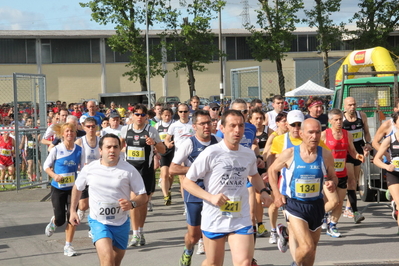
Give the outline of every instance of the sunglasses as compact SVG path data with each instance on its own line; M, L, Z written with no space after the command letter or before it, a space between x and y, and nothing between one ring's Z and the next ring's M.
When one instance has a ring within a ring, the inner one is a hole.
M301 126L301 122L296 122L298 123L293 123L289 125L292 127L300 127Z
M244 110L238 110L243 114L247 114L248 112L248 110L246 109Z
M135 116L140 117L138 116L144 117L148 114L142 113L134 113Z
M91 128L95 128L97 126L95 125L87 125L84 127Z
M219 111L220 108L214 107L216 108L212 108L213 111Z
M177 111L180 113L188 113L188 111Z

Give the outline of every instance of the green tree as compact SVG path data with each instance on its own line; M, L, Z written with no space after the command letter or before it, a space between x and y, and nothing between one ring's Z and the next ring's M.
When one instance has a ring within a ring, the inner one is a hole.
M115 24L116 34L110 37L107 42L113 51L123 54L128 52L130 62L125 66L130 69L122 75L135 82L139 80L142 91L147 91L147 69L146 46L146 40L139 25L145 25L147 17L150 27L163 20L171 10L170 6L166 5L168 1L154 0L148 2L148 19L146 13L145 0L94 0L86 3L80 3L80 6L90 8L92 12L91 16L93 20L101 25L106 25L109 23ZM162 67L162 63L161 44L152 46L150 57L150 73L151 77L166 74Z
M297 16L297 12L304 8L303 0L272 0L270 4L268 0L258 0L260 5L260 9L256 10L257 16L257 24L262 28L259 30L252 25L244 25L245 28L251 32L251 36L248 40L252 53L252 55L256 60L261 62L266 58L276 63L277 72L278 74L280 94L285 96L285 79L282 67L282 61L286 55L284 54L290 51L293 38L292 32L294 32L296 28L295 24L299 23L300 20Z
M381 46L389 48L394 48L389 46L388 39L390 33L398 28L399 14L399 0L363 0L357 5L360 7L360 11L356 12L350 22L356 22L357 29L354 33L356 36L355 45L356 49L363 49L377 46Z
M345 31L343 22L338 25L334 23L332 19L330 18L332 14L340 11L341 0L315 0L315 4L311 10L305 10L305 14L307 17L303 22L307 22L310 28L317 27L317 39L319 43L317 49L321 52L323 56L324 72L323 77L324 85L327 89L330 87L329 66L328 59L328 55L329 51L334 44L340 42L342 35Z
M214 40L215 36L211 31L211 20L216 18L218 9L224 7L225 1L198 0L194 0L189 5L183 0L179 4L185 8L192 21L190 22L188 17L183 18L182 21L174 20L169 20L167 28L172 30L163 32L167 39L167 49L173 52L176 60L173 70L177 74L179 70L184 69L187 73L187 81L191 98L194 94L195 90L195 78L194 71L203 72L207 70L204 64L208 64L212 62L212 58L220 53ZM171 17L178 18L181 14L179 13Z

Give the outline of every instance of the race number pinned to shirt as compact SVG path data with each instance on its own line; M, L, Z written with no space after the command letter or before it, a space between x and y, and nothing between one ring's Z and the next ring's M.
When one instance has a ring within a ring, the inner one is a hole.
M222 216L225 216L229 218L240 217L242 217L241 213L241 209L242 205L241 197L229 197L229 196L227 197L231 200L227 201L224 205L223 204L220 208Z
M12 155L12 151L8 149L2 149L1 152L2 157L3 156L7 156L8 157Z
M340 172L344 171L345 167L346 159L342 159L334 158L334 167L336 172Z
M127 156L127 160L142 161L146 160L145 159L145 154L144 147L136 147L128 146Z
M35 145L34 141L29 141L27 142L27 146L29 149L33 149L34 147L34 143Z
M363 140L363 129L357 129L350 132L351 133L353 137L353 141L356 142L362 140Z
M295 188L295 193L296 197L305 199L307 198L311 198L319 196L320 190L320 178L315 178L305 179L301 178L303 179L296 179Z
M164 141L167 135L167 132L159 132L159 136L162 141Z
M396 157L392 158L391 162L394 166L395 167L394 171L399 172L399 157Z
M74 185L75 181L75 174L73 171L72 173L58 174L63 177L62 178L61 181L58 182L58 187L61 188L72 187Z
M106 202L98 202L98 215L97 220L100 222L108 221L117 220L124 217L125 215L124 211L123 211L119 205L119 202L110 202L112 203Z

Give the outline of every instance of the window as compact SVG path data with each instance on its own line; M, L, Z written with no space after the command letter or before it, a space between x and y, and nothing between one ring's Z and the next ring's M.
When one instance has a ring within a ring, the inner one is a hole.
M7 64L32 64L36 63L36 49L35 51L36 44L34 39L0 39L0 63Z
M226 37L226 51L225 51L227 55L227 60L236 60L236 38L234 37Z
M305 35L299 35L298 38L298 51L302 52L307 51L308 51L308 49L307 36Z
M391 91L389 86L374 86L353 86L349 88L349 96L354 97L357 103L358 107L378 107L376 106L384 107L391 106L391 100L390 91Z
M91 63L91 56L90 39L52 39L51 42L51 47L52 63Z
M238 60L243 59L253 59L249 46L247 42L247 38L245 37L238 37L236 38L237 42L237 58Z

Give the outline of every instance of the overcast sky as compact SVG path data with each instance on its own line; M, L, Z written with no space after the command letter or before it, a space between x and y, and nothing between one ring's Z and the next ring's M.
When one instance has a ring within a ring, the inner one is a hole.
M45 0L27 1L13 0L2 4L0 8L0 30L85 30L89 29L94 30L114 29L113 25L103 26L91 21L90 9L80 7L79 2L89 2L84 0ZM222 14L223 28L242 28L242 18L241 14L243 10L242 0L227 0L227 4ZM333 16L333 20L347 22L359 8L358 5L359 0L342 0L341 11ZM258 8L258 0L248 0L251 25L256 23L256 16L254 11ZM305 8L311 8L315 0L304 0L305 4ZM217 28L219 24L214 20L212 27ZM171 0L172 4L178 5L178 0ZM302 13L297 15L303 16Z

